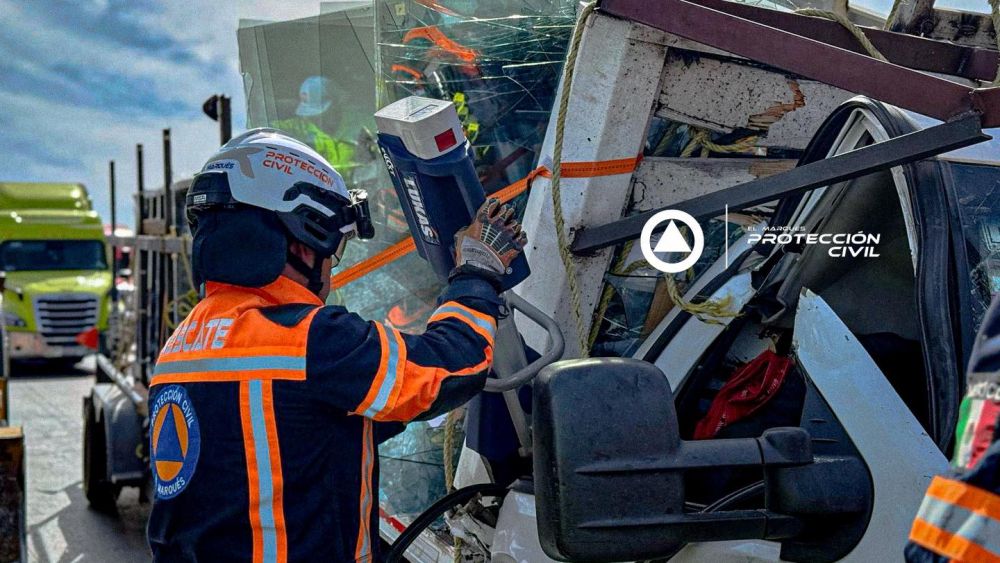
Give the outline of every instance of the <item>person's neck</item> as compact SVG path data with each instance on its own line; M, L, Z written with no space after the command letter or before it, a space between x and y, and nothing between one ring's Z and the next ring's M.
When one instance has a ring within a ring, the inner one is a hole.
M286 263L281 275L286 277L304 287L308 288L309 283L307 277L290 265Z

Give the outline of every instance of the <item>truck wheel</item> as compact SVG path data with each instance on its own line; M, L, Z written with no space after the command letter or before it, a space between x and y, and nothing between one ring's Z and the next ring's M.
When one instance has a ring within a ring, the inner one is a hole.
M91 508L99 512L112 513L116 511L116 503L120 490L117 486L107 480L106 436L103 427L97 420L92 404L88 401L85 407L85 413L83 444L83 485L84 493Z

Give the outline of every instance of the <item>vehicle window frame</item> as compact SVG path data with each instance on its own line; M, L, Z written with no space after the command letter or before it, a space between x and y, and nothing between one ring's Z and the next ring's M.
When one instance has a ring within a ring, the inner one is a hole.
M956 368L956 343L959 339L951 314L952 307L936 308L927 302L953 302L952 284L948 281L949 264L948 241L936 240L925 232L929 212L948 191L938 159L930 159L899 166L892 176L905 220L907 211L913 215L912 227L907 219L907 235L914 264L914 277L917 293L917 318L924 361L924 379L928 387L928 422L933 440L946 452L952 438L960 395L955 388L965 385L961 370ZM867 127L876 143L916 130L916 125L901 111L870 100L856 98L834 111L813 138L800 165L823 158L842 141L858 110L864 110L868 115L868 124L883 130L875 132ZM668 324L664 330L654 330L648 338L657 338L652 344L640 346L641 360L654 361L692 316L681 311L679 315L666 317L662 322ZM770 226L785 226L795 224L803 206L808 205L812 191L780 199ZM726 282L735 272L725 271L710 282L713 291ZM757 245L756 250L770 256L781 247ZM946 226L952 223L945 206L943 219ZM707 284L699 294L711 293ZM936 293L935 299L928 296L929 292ZM927 184L936 184L938 191Z
M102 272L111 270L106 243L103 241L95 239L40 239L11 239L0 241L0 257L2 257L4 249L7 245L14 243L51 243L55 242L62 243L89 243L100 247L103 264L101 268L68 268L64 267L36 269L12 269L8 267L2 262L0 262L0 269L6 272L32 272L65 271L83 271Z

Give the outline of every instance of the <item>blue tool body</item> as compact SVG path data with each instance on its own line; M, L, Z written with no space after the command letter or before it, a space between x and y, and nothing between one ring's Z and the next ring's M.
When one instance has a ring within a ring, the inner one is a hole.
M445 280L454 266L454 237L457 231L471 223L475 212L487 198L476 172L468 140L461 139L463 145L434 158L424 159L412 154L400 138L386 133L378 133L378 142L420 256L428 261L437 275ZM501 278L504 291L523 281L531 272L523 252L512 262L507 274Z

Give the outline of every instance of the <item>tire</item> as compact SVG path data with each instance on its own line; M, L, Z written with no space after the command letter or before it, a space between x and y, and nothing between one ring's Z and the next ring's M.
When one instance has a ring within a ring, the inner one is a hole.
M116 502L121 489L107 480L106 436L102 425L97 421L92 403L88 400L86 404L84 413L83 452L83 490L91 509L104 513L113 513L117 511Z

